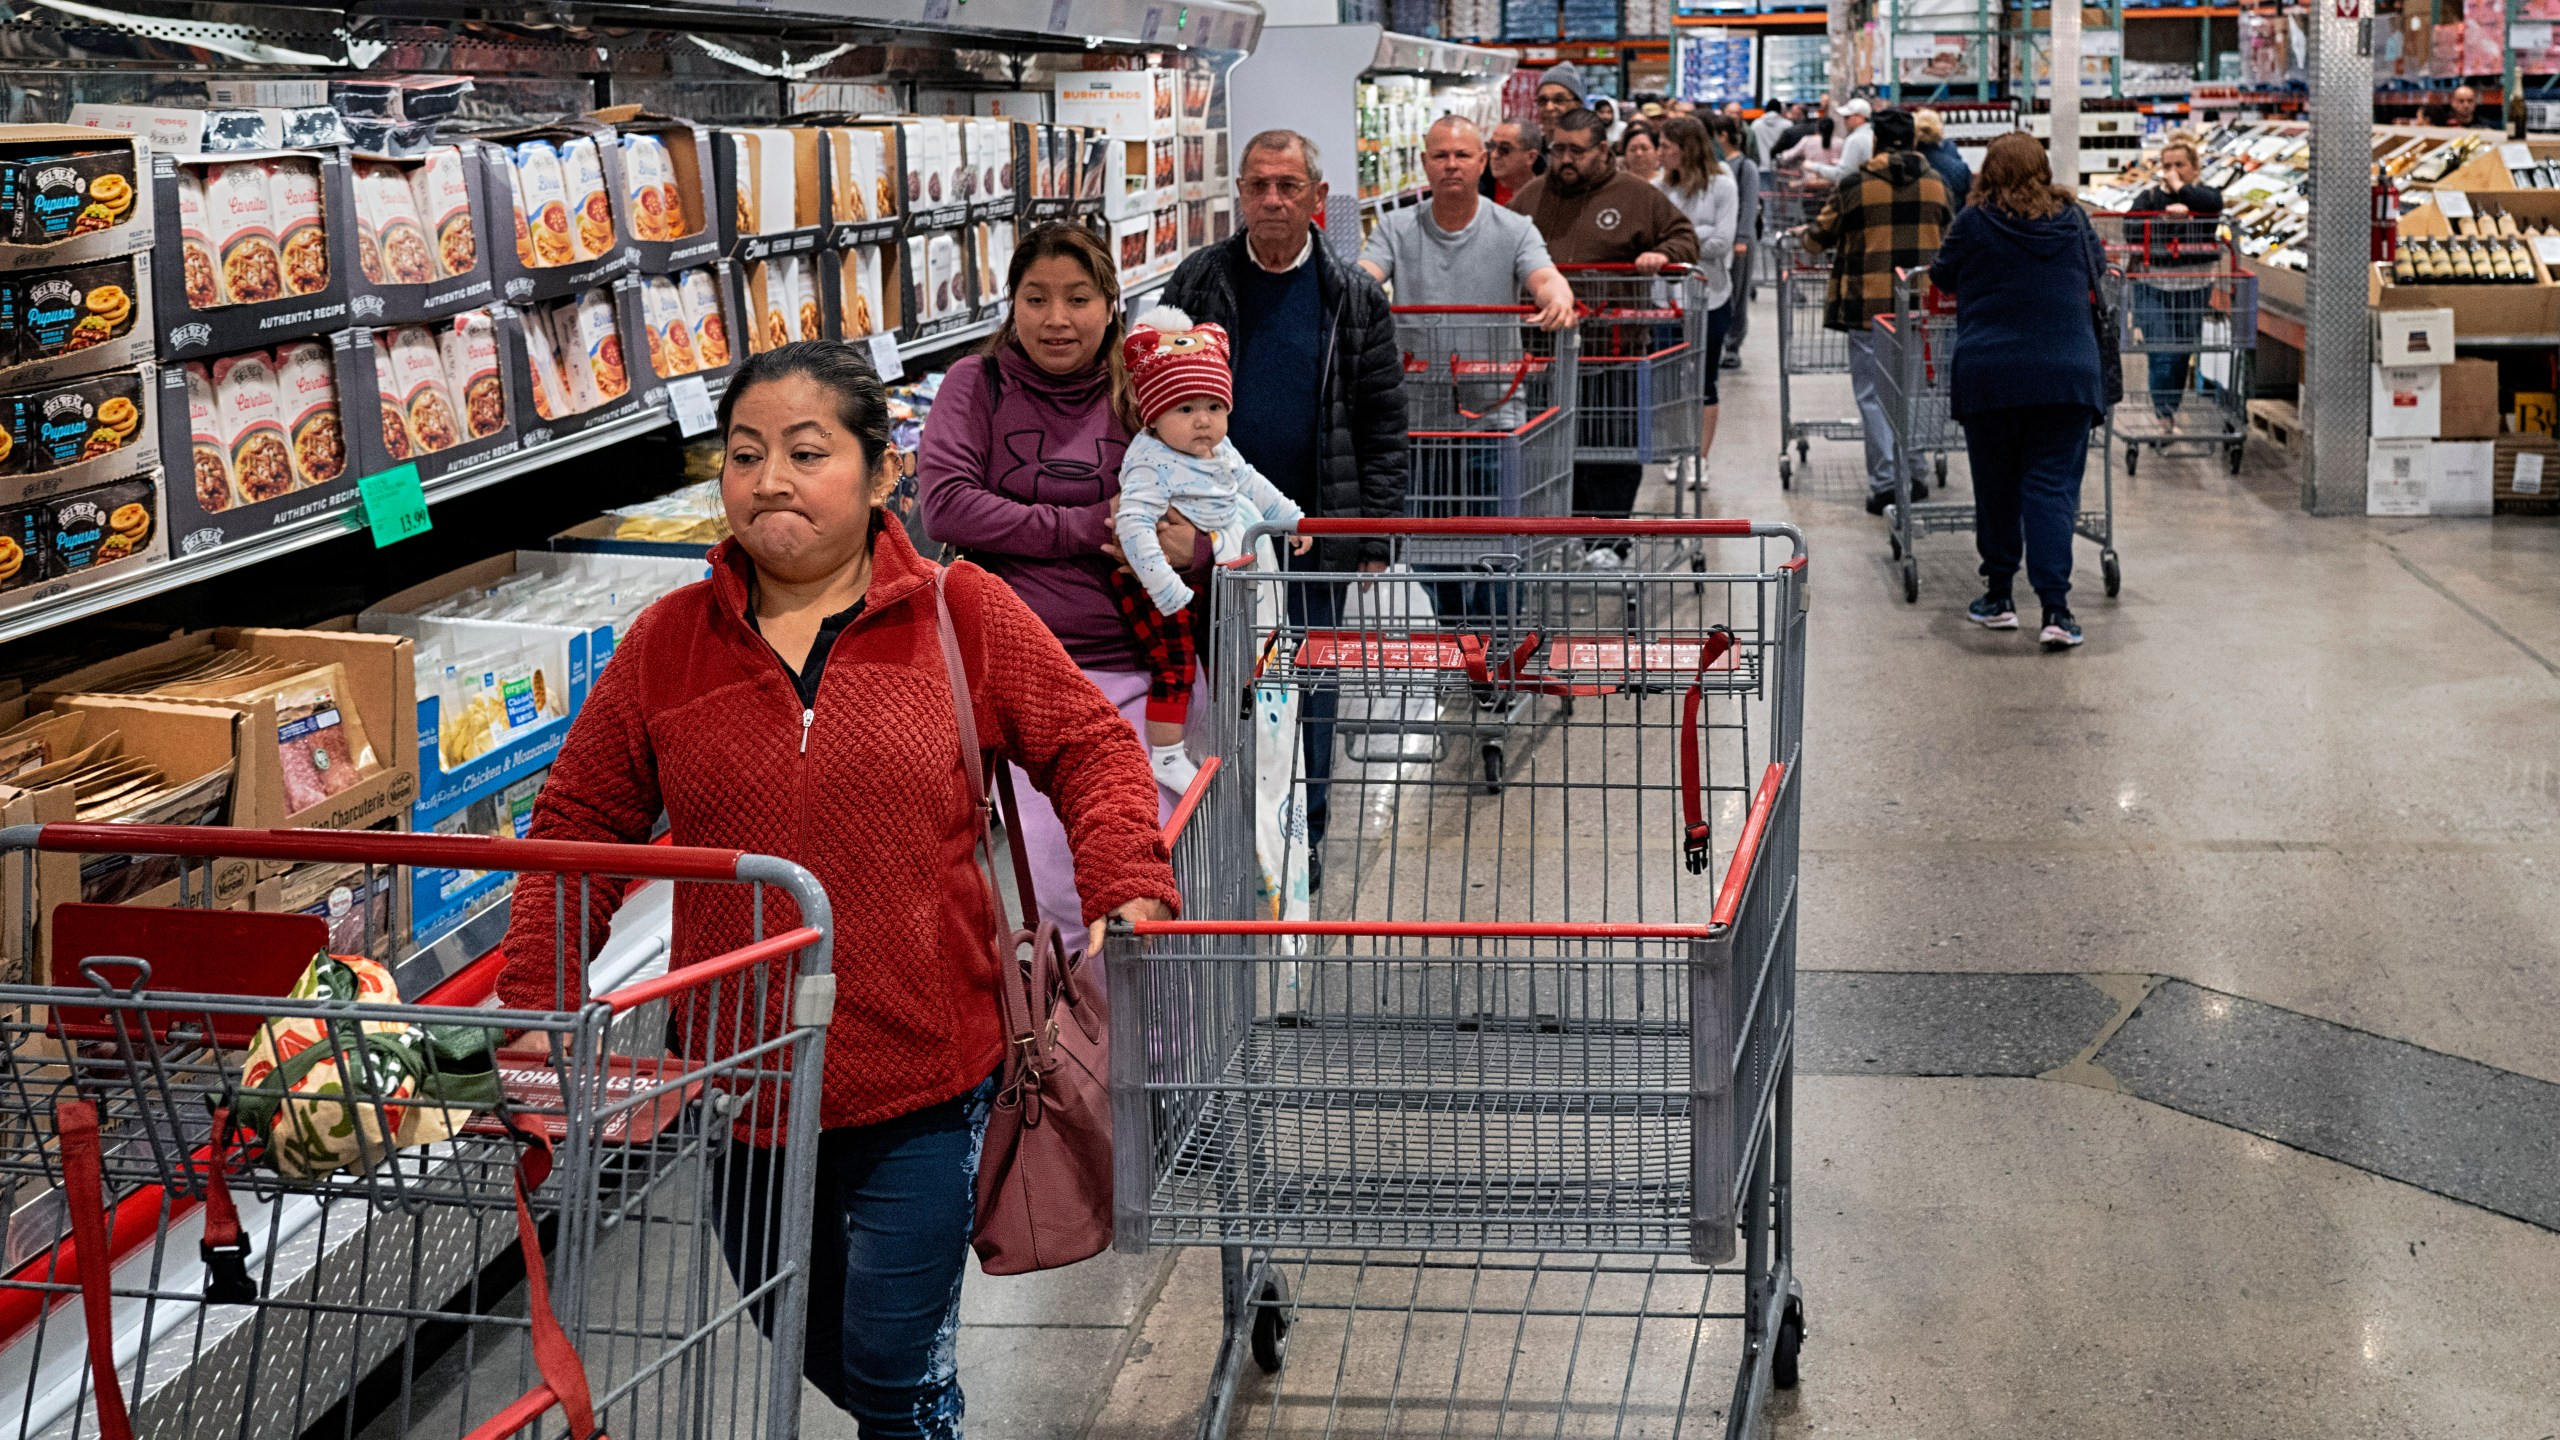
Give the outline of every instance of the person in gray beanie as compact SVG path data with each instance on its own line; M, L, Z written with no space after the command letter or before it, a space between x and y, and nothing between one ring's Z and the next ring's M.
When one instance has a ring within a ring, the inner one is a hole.
M1569 112L1584 107L1587 86L1577 67L1568 61L1551 67L1540 75L1535 91L1535 103L1541 127L1552 131L1556 119Z

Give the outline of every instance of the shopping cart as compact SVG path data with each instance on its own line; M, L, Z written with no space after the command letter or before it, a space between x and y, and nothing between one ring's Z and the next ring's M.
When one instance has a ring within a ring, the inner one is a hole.
M1195 920L1117 928L1107 951L1114 1029L1116 1245L1219 1247L1225 1320L1203 1435L1228 1431L1247 1357L1267 1373L1313 1344L1320 1373L1301 1391L1286 1374L1266 1397L1271 1427L1296 1432L1446 1430L1462 1415L1554 1415L1557 1434L1708 1429L1699 1391L1730 1387L1722 1433L1752 1435L1769 1388L1794 1384L1803 1329L1789 1210L1797 827L1805 614L1801 539L1789 528L1734 521L1519 521L1522 534L1628 539L1630 567L1617 576L1527 571L1517 581L1535 639L1497 657L1459 625L1360 633L1323 622L1254 620L1321 610L1271 594L1343 580L1239 569L1218 576L1216 647L1232 683L1317 693L1402 689L1432 699L1473 682L1538 694L1555 704L1549 733L1515 758L1515 783L1491 798L1422 764L1333 771L1336 858L1320 919L1298 922ZM1468 523L1309 521L1311 531L1422 539ZM1255 732L1224 736L1229 764L1257 768ZM1243 817L1213 807L1192 826L1236 826ZM1728 1333L1733 1369L1712 1373Z
M1825 315L1830 273L1827 259L1804 252L1800 238L1787 240L1776 289L1781 425L1779 472L1783 488L1790 488L1796 467L1809 461L1811 439L1855 442L1863 437L1863 427L1858 418L1798 418L1797 380L1814 375L1846 375L1849 371L1849 335L1826 327Z
M1784 266L1786 252L1801 245L1796 233L1816 217L1829 195L1828 189L1811 189L1788 184L1774 171L1766 172L1759 196L1762 224L1761 280L1774 283Z
M495 1438L524 1431L624 1437L797 1433L821 1051L833 996L827 897L799 866L730 851L401 834L55 824L0 831L21 944L50 941L50 983L0 985L9 1081L0 1103L0 1179L10 1188L0 1320L22 1436L286 1436L314 1432ZM332 862L384 879L400 864L522 872L515 903L545 888L555 908L560 1001L549 1009L484 1008L491 970L476 965L438 988L412 974L417 1003L363 1003L312 959L331 939L322 917L209 909L210 874L241 863ZM689 910L734 916L753 943L667 972L664 946L602 943L601 920L630 879L663 882ZM66 904L41 917L31 898L76 857L148 857L179 872L176 908ZM349 1167L325 1174L313 1148L331 1145ZM757 1277L742 1295L722 1243ZM506 1299L518 1273L528 1282L521 1314ZM242 1120L283 1107L271 1131Z
M1408 427L1406 511L1414 518L1560 516L1570 513L1576 432L1578 331L1540 331L1528 307L1399 306L1393 310L1402 356ZM1408 548L1408 562L1420 567L1477 567L1497 562L1510 547L1498 541L1448 536Z
M1718 360L1705 354L1706 323L1705 282L1692 266L1673 265L1654 275L1641 274L1628 264L1562 266L1581 309L1576 457L1583 461L1672 465L1672 493L1679 498L1704 488L1700 451L1705 369Z
M1948 474L1947 453L1964 445L1964 435L1952 416L1952 365L1956 338L1953 301L1930 285L1924 272L1899 271L1894 281L1894 311L1872 321L1883 405L1894 422L1898 455L1931 454L1942 498ZM1919 588L1915 543L1920 534L1972 531L1974 506L1945 500L1914 502L1910 466L1896 465L1897 500L1888 509L1890 551L1899 563L1906 602L1916 602Z
M2137 473L2140 453L2220 455L2229 471L2238 474L2244 453L2256 349L2256 279L2240 267L2213 220L2139 212L2096 216L2112 274L2122 274L2115 297L2123 313L2125 398L2108 419L2109 465L2120 446L2127 474Z

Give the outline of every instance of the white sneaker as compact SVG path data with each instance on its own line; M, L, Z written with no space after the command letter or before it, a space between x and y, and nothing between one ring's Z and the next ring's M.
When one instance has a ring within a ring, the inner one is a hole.
M1185 794L1198 776L1198 767L1188 756L1184 745L1177 743L1163 746L1150 745L1150 765L1159 785L1178 796Z

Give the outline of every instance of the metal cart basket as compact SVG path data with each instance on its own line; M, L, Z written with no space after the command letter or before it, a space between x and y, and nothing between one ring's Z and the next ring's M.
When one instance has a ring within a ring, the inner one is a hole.
M1322 919L1300 922L1199 919L1118 928L1110 945L1118 1246L1216 1246L1221 1252L1226 1325L1202 1435L1222 1436L1243 1404L1290 1432L1440 1433L1461 1415L1552 1416L1558 1433L1753 1433L1769 1388L1794 1384L1803 1325L1789 1217L1796 834L1805 601L1801 542L1791 529L1739 521L1520 521L1526 533L1628 538L1631 565L1620 577L1528 571L1515 580L1524 635L1474 683L1537 696L1554 711L1498 796L1414 762L1333 770L1335 836ZM1254 594L1321 579L1234 569L1218 579L1220 675L1349 697L1367 686L1464 691L1483 634L1446 621L1369 630L1250 618L1293 613ZM1423 536L1435 527L1320 520L1309 530ZM1245 817L1213 802L1180 843L1232 826ZM1249 730L1221 748L1247 774L1260 760ZM1261 1396L1239 1390L1247 1359L1280 1378Z
M1830 276L1827 260L1805 254L1799 241L1789 241L1782 261L1776 289L1781 450L1778 467L1783 488L1790 488L1796 467L1809 461L1811 439L1853 442L1863 438L1863 425L1858 418L1801 418L1796 380L1811 375L1847 375L1849 371L1849 336L1825 325L1826 299Z
M0 832L22 946L36 945L41 868L112 854L170 865L188 908L64 904L45 918L53 984L0 984L9 1062L0 1112L0 1181L10 1188L0 1316L23 1436L266 1436L344 1430L398 1436L797 1434L821 1052L833 999L827 897L799 866L729 851L356 832L54 824ZM485 965L412 1003L379 1002L340 983L362 966L312 959L330 940L321 917L204 909L213 874L236 862L350 864L387 879L394 864L523 871L515 903L544 887L557 907L556 1003L541 1009L481 1008ZM595 976L609 993L584 994L610 904L633 878L671 884L693 914L734 916L751 943L653 976ZM504 1306L518 1245L530 1302L523 1314Z
M2238 473L2244 452L2256 354L2257 283L2218 236L2215 220L2147 213L2096 216L2112 272L2121 272L2113 298L2122 309L2125 397L2108 419L2109 464L2120 450L2128 476L2137 472L2142 451L2165 455L2220 455L2230 473Z
M1631 264L1562 266L1581 308L1576 458L1596 462L1666 463L1675 466L1674 491L1686 491L1701 473L1698 452L1703 419L1704 367L1719 362L1705 353L1707 311L1704 279L1689 265L1673 265L1654 275L1639 274Z
M1408 428L1407 513L1418 518L1560 516L1570 512L1576 430L1578 331L1541 332L1529 321L1536 311L1525 307L1409 306L1394 309L1403 366ZM1463 537L1446 537L1413 547L1407 558L1418 565L1474 565L1509 547Z

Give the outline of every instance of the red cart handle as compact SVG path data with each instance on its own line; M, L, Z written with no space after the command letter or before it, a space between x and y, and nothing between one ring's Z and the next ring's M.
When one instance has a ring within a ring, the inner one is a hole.
M1719 624L1710 630L1700 650L1698 677L1687 690L1684 703L1683 734L1679 763L1684 817L1683 851L1687 870L1692 874L1703 874L1713 859L1711 825L1704 808L1702 719L1705 676L1709 669L1734 647L1735 637L1730 629Z
M1686 278L1694 268L1686 262L1671 262L1655 272L1641 272L1631 262L1610 262L1561 265L1555 268L1566 274L1646 274L1647 278Z
M102 1148L96 1107L90 1101L66 1100L55 1104L56 1132L60 1143L64 1193L78 1254L78 1272L97 1425L101 1440L133 1440L134 1433L121 1392L113 1352L109 1243L104 1197Z
M1684 519L1581 517L1450 516L1446 517L1307 517L1296 523L1295 534L1344 536L1461 535L1582 536L1661 536L1709 538L1800 537L1794 526L1732 518Z
M322 829L241 829L229 827L66 823L0 829L0 849L33 848L46 851L406 865L508 872L587 873L646 879L710 881L738 881L744 852L711 848L511 839L416 832L345 831Z

